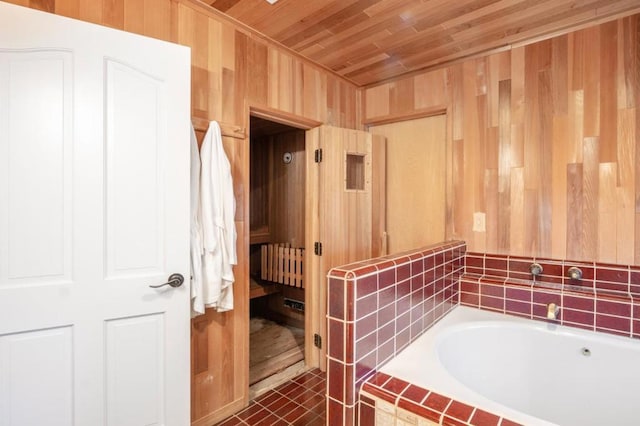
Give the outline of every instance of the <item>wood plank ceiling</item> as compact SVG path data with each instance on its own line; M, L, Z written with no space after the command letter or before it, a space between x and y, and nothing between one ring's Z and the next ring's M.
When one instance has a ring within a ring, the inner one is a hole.
M593 22L600 22L622 16L640 12L640 0L345 0L280 0L272 6L265 0L202 0L219 10L292 49L313 61L331 69L359 85L369 85L413 71L425 69L529 40L544 37Z

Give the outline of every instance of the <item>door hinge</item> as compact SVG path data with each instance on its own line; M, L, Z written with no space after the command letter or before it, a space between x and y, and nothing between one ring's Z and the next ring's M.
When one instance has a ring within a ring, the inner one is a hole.
M322 162L323 154L323 150L321 149L316 149L315 152L315 162L318 163Z
M314 245L314 254L320 256L322 256L322 243L320 242L315 242Z
M320 349L322 348L322 339L320 335L316 333L315 335L314 333L314 346L315 346Z

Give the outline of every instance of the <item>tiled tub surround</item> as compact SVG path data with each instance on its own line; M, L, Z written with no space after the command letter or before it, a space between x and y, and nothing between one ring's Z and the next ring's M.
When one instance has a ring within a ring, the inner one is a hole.
M469 253L465 256L466 268L460 284L460 304L538 320L547 321L547 304L554 303L560 307L555 323L569 326L630 337L640 338L640 267L587 262L561 261L475 253ZM528 266L535 261L543 266L543 274L533 281ZM583 271L583 280L575 281L568 278L567 270L574 265Z
M563 326L465 306L458 306L395 358L380 368L378 375L364 384L361 392L360 419L372 419L374 411L378 426L400 415L422 416L425 420L435 423L487 426L506 423L497 414L527 426L578 425L587 426L604 425L629 426L638 424L636 403L640 388L640 340ZM361 426L374 426L361 421ZM428 393L426 389L437 390Z
M391 359L455 306L458 302L458 287L464 264L465 242L452 241L417 250L335 268L330 271L328 278L328 300L327 421L328 425L342 425L349 426L357 424L357 393L365 380L373 375L381 365Z

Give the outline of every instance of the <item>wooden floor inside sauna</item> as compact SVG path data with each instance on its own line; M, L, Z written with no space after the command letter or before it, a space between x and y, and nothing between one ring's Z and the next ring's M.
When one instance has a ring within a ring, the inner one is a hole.
M290 366L299 362L304 359L304 329L278 324L272 321L259 317L253 317L250 322L250 386L283 370Z

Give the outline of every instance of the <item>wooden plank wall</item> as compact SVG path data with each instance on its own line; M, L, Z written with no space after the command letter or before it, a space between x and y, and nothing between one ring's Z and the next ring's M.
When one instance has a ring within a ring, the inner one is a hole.
M204 120L214 120L248 129L250 106L274 109L335 126L355 128L361 123L357 111L358 89L352 84L301 58L224 17L217 12L195 0L9 0L8 2L189 46L192 50L192 116ZM249 161L248 138L223 137L224 146L231 163L237 207L236 226L238 233L238 265L235 269L236 283L234 288L235 311L219 314L210 310L192 322L192 418L195 425L212 424L246 405L248 393L248 313L249 183Z
M464 239L472 251L633 264L640 264L640 155L639 149L640 99L640 14L543 41L369 88L365 92L365 122L377 122L445 109L448 113L447 196L446 208L447 238ZM486 232L472 231L474 212L486 212Z

